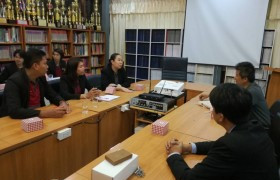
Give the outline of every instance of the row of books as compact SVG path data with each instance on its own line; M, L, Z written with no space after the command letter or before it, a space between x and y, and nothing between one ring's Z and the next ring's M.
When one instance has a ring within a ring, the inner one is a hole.
M138 41L142 41L149 42L150 40L150 30L138 30Z
M179 45L167 44L166 47L166 52L165 56L170 57L181 57L181 46Z
M164 44L158 43L154 43L156 44L152 44L151 47L151 55L158 55L163 56L164 54Z
M91 42L98 43L103 43L104 41L104 34L102 33L94 32L93 34L92 32L91 41Z
M97 56L92 56L91 59L91 65L92 67L96 67L100 66L100 64L99 57Z
M52 48L53 50L56 49L61 49L64 53L65 56L69 56L70 54L70 45L68 44L52 44Z
M103 44L92 44L91 46L91 50L92 54L103 54L104 53L103 48Z
M74 33L73 36L73 42L76 43L87 43L87 36L86 32L81 32L77 33Z
M128 41L136 41L136 30L134 29L127 29L125 33L125 40Z
M20 42L19 29L20 28L12 27L10 28L0 28L0 42L3 42L7 43L7 42L11 43Z
M153 68L161 68L162 57L151 57L151 62L150 67Z
M128 65L135 66L136 62L136 56L134 55L127 55L126 53L126 64Z
M26 51L30 48L32 48L39 49L43 51L47 54L48 54L48 46L42 45L27 45L26 47Z
M147 43L138 43L137 52L138 54L142 54L149 55L149 44Z
M83 62L84 67L88 67L89 63L88 65L88 60L85 58L81 58L81 59Z
M137 68L137 78L140 79L148 79L148 69L146 68Z
M30 42L43 43L47 42L47 31L43 30L26 30L26 34L25 38L26 42Z
M5 59L5 60L9 59L13 59L13 54L15 50L20 49L21 49L21 46L19 45L13 45L11 46L0 46L0 56L1 54L0 60L1 62L1 59Z
M87 56L88 54L88 45L75 45L74 48L74 55L83 56Z
M165 32L165 30L152 30L152 42L164 42Z
M144 67L148 67L149 65L149 57L147 56L137 56L137 66Z
M92 69L92 74L95 75L100 75L101 73L101 69L99 68L94 68L96 69Z
M135 77L135 67L126 67L127 76L130 77Z
M197 73L208 74L214 74L214 66L212 65L197 65Z
M64 42L68 41L67 31L63 30L52 30L51 33L52 41L57 41Z
M181 30L167 30L167 38L166 38L167 40L165 41L169 42L173 42L180 43L181 39Z
M136 52L136 43L127 42L126 45L126 53L130 53L135 54Z

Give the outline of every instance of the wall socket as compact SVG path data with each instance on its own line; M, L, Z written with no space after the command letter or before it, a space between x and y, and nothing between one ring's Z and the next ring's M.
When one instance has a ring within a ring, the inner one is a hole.
M61 141L62 140L67 138L71 136L71 128L65 128L65 129L58 131L57 132L57 139Z

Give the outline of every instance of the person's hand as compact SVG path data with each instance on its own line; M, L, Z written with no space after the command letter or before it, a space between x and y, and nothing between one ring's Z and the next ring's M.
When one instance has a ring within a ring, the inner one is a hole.
M59 107L61 106L54 108L53 109L43 110L40 111L39 117L44 118L60 118L62 117L67 113L65 108L63 107Z
M133 92L133 91L127 88L123 87L120 89L120 90L124 92L128 92L129 93Z
M94 97L100 96L101 92L102 91L96 88L92 88L90 91L90 92L93 98Z
M113 83L112 83L107 86L109 87L117 87L117 85Z
M66 113L70 113L71 111L69 104L65 101L60 101L60 103L59 107L61 107L65 109L66 111Z
M183 143L177 140L177 139L173 139L169 141L168 141L165 146L167 154L170 154L176 152L180 154L182 154L183 150Z
M199 100L202 100L200 101L204 100L209 97L209 94L202 94L199 96Z

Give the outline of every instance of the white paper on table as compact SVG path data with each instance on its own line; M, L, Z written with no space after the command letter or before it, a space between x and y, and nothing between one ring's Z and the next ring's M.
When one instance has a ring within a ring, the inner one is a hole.
M121 96L109 95L106 95L102 96L96 97L97 100L104 101L111 101L120 97Z
M212 105L210 101L199 101L198 104L207 108L211 110L213 109Z

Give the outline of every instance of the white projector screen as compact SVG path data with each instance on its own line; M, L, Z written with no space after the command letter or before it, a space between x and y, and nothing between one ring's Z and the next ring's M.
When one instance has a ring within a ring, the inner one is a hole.
M268 4L268 0L187 0L186 16L185 21L183 55L183 57L188 57L189 63L194 63L235 66L239 62L246 61L250 61L255 67L259 66L266 16Z

